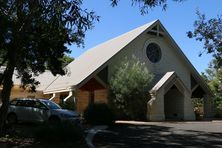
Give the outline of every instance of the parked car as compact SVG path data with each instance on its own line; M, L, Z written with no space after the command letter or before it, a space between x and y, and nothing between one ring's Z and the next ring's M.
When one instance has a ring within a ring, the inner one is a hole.
M80 114L74 111L63 109L58 105L55 103L49 100L43 99L38 99L22 98L18 98L11 101L9 107L7 117L7 121L8 123L25 122L48 122L46 121L53 122L57 122L67 120L80 124Z

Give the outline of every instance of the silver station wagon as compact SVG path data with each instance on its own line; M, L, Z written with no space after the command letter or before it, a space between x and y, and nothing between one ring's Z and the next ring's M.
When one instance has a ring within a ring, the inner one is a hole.
M80 116L77 112L69 110L63 109L58 105L50 100L40 99L20 98L18 98L11 101L10 104L7 116L7 122L13 124L11 123L22 122L48 122L46 121L53 122L57 122L67 120L71 121L75 123L80 124Z

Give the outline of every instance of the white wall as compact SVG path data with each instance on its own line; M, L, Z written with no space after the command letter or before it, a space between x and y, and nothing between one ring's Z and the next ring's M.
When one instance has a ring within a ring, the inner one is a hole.
M145 62L145 63L147 67L152 73L157 74L164 74L167 72L171 71L175 71L180 78L186 86L188 88L190 88L190 73L188 69L184 63L175 51L177 50L164 38L162 37L154 37L149 35L145 33L142 34L142 35L137 38L123 49L120 53L113 57L109 63L109 78L110 78L115 70L115 68L126 56L129 60L133 55L135 56L141 60L141 62ZM154 42L158 44L161 48L162 53L162 57L160 61L158 63L154 64L150 62L146 55L146 45L150 43L150 42Z

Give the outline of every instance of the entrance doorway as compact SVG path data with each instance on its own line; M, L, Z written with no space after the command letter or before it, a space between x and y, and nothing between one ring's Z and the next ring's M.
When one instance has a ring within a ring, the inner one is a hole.
M164 106L165 120L183 120L184 118L184 96L178 89L174 84L164 96Z

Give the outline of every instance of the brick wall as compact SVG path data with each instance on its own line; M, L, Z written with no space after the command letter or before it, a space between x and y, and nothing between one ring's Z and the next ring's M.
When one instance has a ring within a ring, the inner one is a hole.
M77 92L76 98L76 102L77 104L76 108L78 112L83 113L89 102L90 93L88 91L84 91L80 90Z
M77 93L76 97L77 109L78 112L83 113L86 108L88 105L90 97L90 93L89 91L85 91L79 90ZM94 101L97 102L107 102L107 90L105 89L101 89L103 90L96 90L94 93Z
M55 96L52 100L52 101L58 104L60 103L60 94L58 93L57 92Z
M95 93L95 102L105 102L106 104L107 100L107 96L108 98L107 94L107 90L105 89L101 89L103 90L96 90Z
M51 97L51 95L47 95L43 94L43 93L42 91L30 92L27 90L22 89L24 88L20 88L20 86L13 86L12 90L11 91L10 99L19 98L45 98L47 99Z

